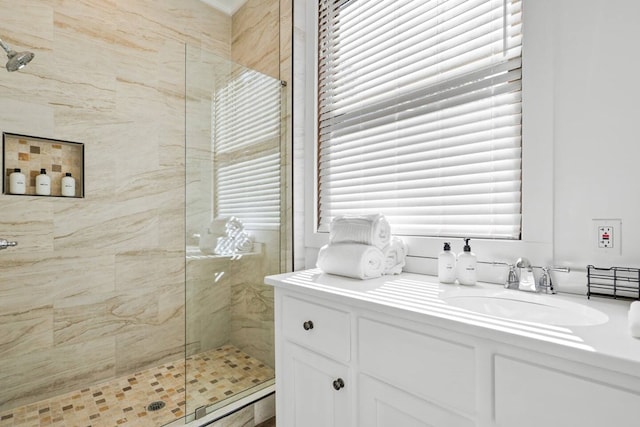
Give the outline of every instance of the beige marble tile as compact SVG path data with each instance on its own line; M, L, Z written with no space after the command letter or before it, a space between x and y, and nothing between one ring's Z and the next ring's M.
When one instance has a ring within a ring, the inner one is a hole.
M185 353L185 336L184 313L182 309L177 317L173 317L159 324L150 324L142 325L133 332L116 336L116 346L115 350L116 370L116 375L124 375L162 363L184 357Z
M263 284L265 274L266 258L264 254L246 256L233 262L231 268L232 285L231 290L231 340L234 344L247 353L265 362L270 366L274 366L274 321L273 312L274 304L272 288Z
M263 361L270 366L275 366L273 342L274 338L273 315L273 296L268 290L256 289L261 285L256 285L251 287L247 286L243 289L234 293L232 304L231 337L233 343L247 353Z
M54 316L53 329L54 345L58 346L67 344L86 343L101 338L133 333L147 325L152 324L158 315L158 300L153 290L144 289L124 292L110 292L85 296L73 297L57 300L54 304Z
M53 308L51 304L47 306L33 307L23 311L9 312L0 315L0 359L7 357L15 357L30 351L42 351L50 349L53 345L53 337L51 333L53 326Z
M3 95L0 99L0 111L2 111L3 123L3 127L2 131L19 134L52 136L54 133L54 110L41 99L33 101L26 101L20 97L12 98L3 85L0 82L0 89ZM5 80L4 85L29 84L24 82L6 82Z
M54 230L55 248L60 250L107 249L111 251L155 249L159 244L159 220L152 206L140 206L124 203L119 204L101 202L79 206L74 214L66 218L61 214L54 219Z
M60 299L113 291L115 288L114 255L105 255L98 252L87 251L83 254L77 253L54 252L43 254L20 253L8 254L2 254L0 273L0 280L3 284L0 290L0 314L6 314L29 310L35 307L50 306Z
M13 357L3 358L3 368L0 372L0 387L2 391L3 398L0 402L0 411L72 390L113 376L115 366L114 355L115 343L113 338L94 340L89 346L84 343L58 347L51 352L32 351Z
M280 74L279 41L279 0L249 0L233 15L232 28L232 59L236 62L249 68L253 69L278 79Z
M200 259L187 259L186 297L187 311L187 342L193 344L198 343L194 347L201 351L205 351L229 342L230 336L230 322L231 314L230 309L231 295L229 271L229 257L211 257Z
M9 261L11 257L26 253L37 253L48 252L53 249L53 242L54 206L51 200L39 197L29 196L0 195L2 203L2 215L0 215L0 237L18 242L18 246L2 253L1 265ZM6 270L0 267L0 275Z
M184 290L185 264L182 251L177 248L166 248L166 250L142 251L133 251L116 254L115 259L115 286L118 291L123 290L130 290L138 288L147 288L165 286L169 285Z

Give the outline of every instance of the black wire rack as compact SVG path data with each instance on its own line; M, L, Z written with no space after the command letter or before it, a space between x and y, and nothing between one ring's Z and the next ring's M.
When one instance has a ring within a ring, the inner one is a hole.
M589 299L592 296L615 298L616 299L640 299L640 269L636 268L618 267L600 268L592 265L587 265L587 284L588 290L587 295Z

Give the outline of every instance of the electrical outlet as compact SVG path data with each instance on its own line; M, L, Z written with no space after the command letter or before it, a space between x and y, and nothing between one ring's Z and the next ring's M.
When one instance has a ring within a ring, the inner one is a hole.
M593 223L595 246L596 250L608 253L612 255L621 255L621 219L593 219Z
M598 248L614 248L614 226L598 226Z

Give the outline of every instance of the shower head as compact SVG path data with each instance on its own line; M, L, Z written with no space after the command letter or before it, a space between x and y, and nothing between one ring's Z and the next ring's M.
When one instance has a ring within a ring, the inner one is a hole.
M32 52L27 51L18 53L13 50L0 39L0 45L6 52L9 60L6 65L6 68L8 72L16 71L23 68L25 66L33 59L34 55Z

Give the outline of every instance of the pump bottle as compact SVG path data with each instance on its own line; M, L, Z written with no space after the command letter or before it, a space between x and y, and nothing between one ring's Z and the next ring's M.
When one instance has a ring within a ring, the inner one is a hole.
M67 172L61 180L61 195L65 197L75 197L75 180L72 176L72 174Z
M20 168L15 168L13 172L9 176L10 183L9 192L12 194L26 194L26 179L24 174L22 173Z
M477 275L476 270L477 260L476 255L472 252L469 243L470 238L465 238L465 245L462 252L458 255L456 268L458 281L460 285L475 285L477 280Z
M51 181L50 177L46 173L46 169L41 169L40 174L36 176L36 182L35 180L36 188L36 194L39 195L47 195L47 196L51 194Z
M451 251L450 242L445 242L443 251L439 254L438 259L438 279L440 283L454 283L456 278L456 256Z

